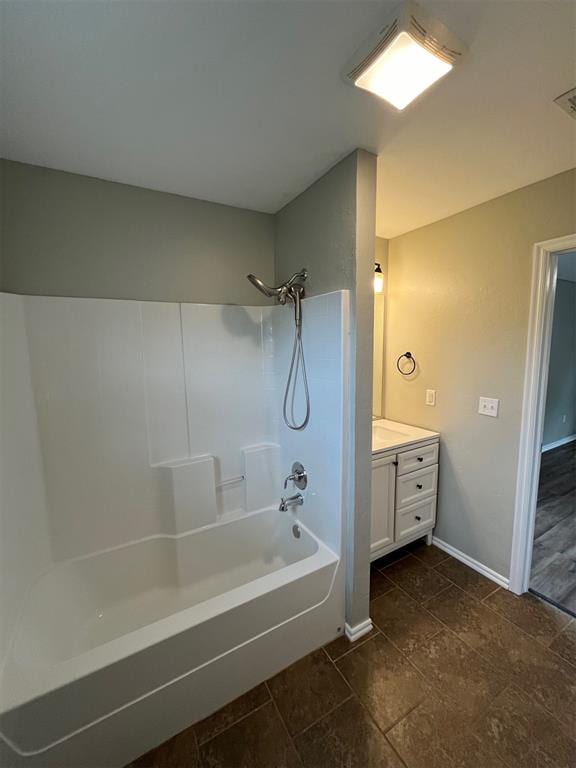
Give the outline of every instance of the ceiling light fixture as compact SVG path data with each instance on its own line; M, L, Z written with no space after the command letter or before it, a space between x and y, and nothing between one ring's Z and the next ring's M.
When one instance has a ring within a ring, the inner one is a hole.
M399 110L403 109L432 84L447 74L460 59L465 51L465 46L441 23L415 3L408 1L395 8L377 33L369 38L358 50L346 66L344 76L346 81L360 88L371 92L387 101Z
M570 116L576 119L576 87L555 98L554 102Z

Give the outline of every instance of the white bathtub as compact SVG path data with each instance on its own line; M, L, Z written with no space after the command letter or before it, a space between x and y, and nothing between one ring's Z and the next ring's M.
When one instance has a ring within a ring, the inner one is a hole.
M0 730L3 744L0 753L2 765L61 766L120 765L202 717L335 634L342 621L343 599L337 556L300 523L300 538L294 536L295 515L268 509L225 524L211 526L177 537L156 537L59 564L38 580L26 599L2 672Z

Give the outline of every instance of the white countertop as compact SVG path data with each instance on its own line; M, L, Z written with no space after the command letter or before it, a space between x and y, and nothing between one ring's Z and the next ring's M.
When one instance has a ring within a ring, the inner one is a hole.
M419 443L439 437L439 433L408 425L386 419L380 419L372 421L372 452L373 454Z

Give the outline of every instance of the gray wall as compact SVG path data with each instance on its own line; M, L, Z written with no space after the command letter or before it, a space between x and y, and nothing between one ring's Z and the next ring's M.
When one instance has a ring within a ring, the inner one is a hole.
M276 216L275 274L279 282L303 266L307 267L310 273L306 286L307 294L312 295L343 289L353 289L355 285L356 205L356 177L357 155L352 153L282 209Z
M436 536L506 577L509 573L522 401L533 248L534 243L576 232L576 171L569 171L490 201L446 219L390 240L389 244L386 351L385 416L442 432L439 507ZM402 378L395 369L396 356L410 348L418 363L418 375L411 379ZM480 395L502 399L498 419L477 414ZM425 406L425 388L437 389L437 407Z
M259 304L268 303L245 279L247 272L256 272L266 281L273 282L274 216L68 173L2 160L0 164L0 250L2 265L0 288L10 293L215 303Z
M276 245L275 268L277 279L282 280L304 265L311 271L307 289L310 295L348 288L351 297L350 464L348 475L349 518L347 522L347 592L346 621L352 627L367 619L369 611L369 565L371 454L371 409L372 387L371 375L366 376L372 365L373 303L373 273L375 238L376 157L364 151L356 151L343 160L276 215Z
M558 279L555 300L546 404L543 437L543 446L576 434L576 283Z

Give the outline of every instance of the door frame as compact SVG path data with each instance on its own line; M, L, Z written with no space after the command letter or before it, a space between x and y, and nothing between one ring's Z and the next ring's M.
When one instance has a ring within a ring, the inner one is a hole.
M559 253L576 250L576 233L562 237L536 243L533 248L532 282L527 344L515 504L509 588L514 593L521 594L527 591L529 586L536 512L549 363Z

